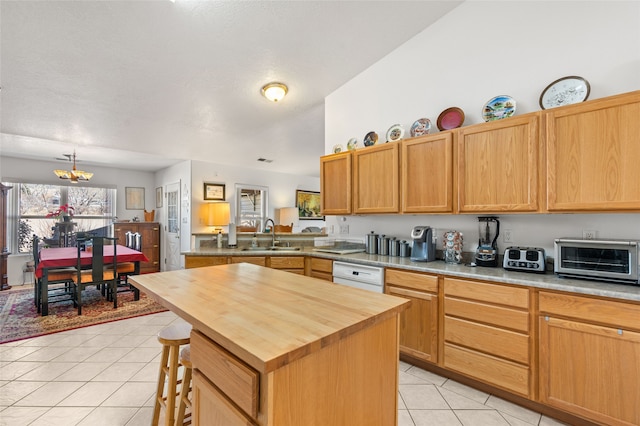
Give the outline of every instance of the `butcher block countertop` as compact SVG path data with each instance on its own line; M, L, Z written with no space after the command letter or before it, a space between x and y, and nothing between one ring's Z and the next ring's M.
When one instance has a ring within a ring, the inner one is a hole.
M295 361L362 330L396 315L408 307L409 301L400 298L337 285L313 278L244 263L131 276L130 281L143 292L188 322L196 329L262 373L267 373Z

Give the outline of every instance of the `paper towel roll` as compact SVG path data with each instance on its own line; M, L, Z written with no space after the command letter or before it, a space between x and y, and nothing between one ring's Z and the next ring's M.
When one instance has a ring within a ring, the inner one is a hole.
M228 243L229 247L235 247L237 244L236 230L236 226L234 222L229 224Z

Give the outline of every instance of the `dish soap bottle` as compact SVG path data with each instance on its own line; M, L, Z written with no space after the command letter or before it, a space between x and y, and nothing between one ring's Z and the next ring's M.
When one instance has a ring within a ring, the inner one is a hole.
M258 243L257 234L254 234L252 238L251 247L254 248L258 247Z
M222 233L220 230L217 235L217 248L222 248Z

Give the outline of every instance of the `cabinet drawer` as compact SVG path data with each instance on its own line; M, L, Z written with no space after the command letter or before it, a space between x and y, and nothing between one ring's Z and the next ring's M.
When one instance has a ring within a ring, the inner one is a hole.
M209 266L214 266L228 263L227 262L227 258L223 256L185 256L185 267L186 269L202 267Z
M311 271L310 274L311 277L320 279L332 282L333 281L333 277L331 273L321 272L315 271Z
M332 271L333 261L328 259L311 258L311 271L324 272L332 275Z
M529 309L529 290L524 288L511 287L503 285L493 284L449 278L445 278L445 285L444 292L445 296L453 296L496 304L525 309Z
M528 311L524 311L466 300L449 297L445 297L444 306L445 315L467 319L518 331L524 333L529 333L529 315Z
M529 364L529 336L511 331L486 325L455 318L445 317L444 331L444 338L446 342L453 343L504 358L527 365Z
M282 256L275 256L270 258L270 267L276 269L294 269L298 268L303 269L304 267L304 257Z
M266 257L252 256L233 256L229 259L231 259L230 263L249 263L261 266L266 266Z
M427 291L437 293L438 291L438 277L436 276L404 271L402 271L391 269L387 269L385 273L385 284L411 288L418 290Z
M259 373L234 356L198 331L191 331L191 355L194 368L198 370L239 407L255 419L258 413L259 391Z
M542 313L554 314L567 317L571 317L610 325L616 328L622 328L640 330L640 305L621 302L610 301L578 296L546 292L539 292L539 311Z
M193 416L195 425L247 426L253 426L255 423L246 418L244 414L228 401L226 397L202 375L196 369L193 373L193 405L194 409Z
M495 357L445 343L444 350L444 365L445 367L500 387L526 397L530 397L529 386L529 368L522 365Z

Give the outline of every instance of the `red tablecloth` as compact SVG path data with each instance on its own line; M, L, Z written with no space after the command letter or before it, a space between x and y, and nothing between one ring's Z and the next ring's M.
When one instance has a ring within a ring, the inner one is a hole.
M77 266L77 247L62 247L60 248L54 248L42 249L40 252L40 259L35 272L36 277L41 278L43 268L73 267ZM140 261L145 262L149 260L143 253L121 245L117 245L117 262L133 262ZM104 253L105 263L113 263L113 245L104 245ZM91 265L92 252L81 252L81 261L82 265Z

